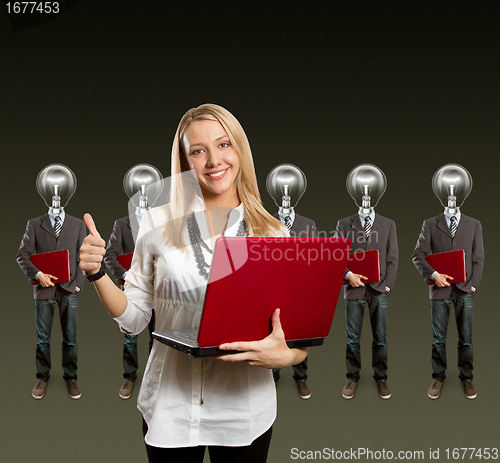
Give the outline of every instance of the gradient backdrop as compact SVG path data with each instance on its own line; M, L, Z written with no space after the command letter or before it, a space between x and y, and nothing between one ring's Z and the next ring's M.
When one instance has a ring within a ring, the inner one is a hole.
M323 347L311 349L309 379L313 397L306 402L298 398L291 368L284 370L278 389L279 409L268 461L276 463L293 461L290 449L308 450L364 448L393 451L440 450L443 461L446 447L499 447L499 309L496 298L500 255L497 245L500 163L499 4L476 1L404 1L396 2L318 1L188 2L83 0L62 16L40 25L13 33L6 12L0 9L0 143L3 214L2 260L0 461L20 463L138 462L146 460L136 405L138 386L129 401L120 400L122 334L103 308L93 288L87 283L80 294L78 332L80 401L69 399L60 366L61 336L57 320L53 325L53 373L44 400L34 401L30 393L35 381L35 330L32 288L14 260L27 220L47 212L35 188L36 175L47 163L66 163L78 177L78 188L66 211L77 218L90 211L103 238L109 237L114 220L127 215L127 198L122 187L123 175L138 162L152 163L167 177L170 170L169 152L178 120L187 109L209 101L227 107L244 126L252 147L262 199L270 213L276 209L264 186L267 174L277 163L294 163L304 171L310 184L296 212L315 220L319 230L334 231L337 220L357 211L344 186L347 173L359 163L372 162L385 172L389 186L376 211L395 220L398 230L400 261L397 282L391 294L388 327L390 401L380 400L372 377L369 323L365 323L362 345L364 367L355 398L348 402L341 397L345 376L345 331L343 303L340 299L331 334ZM476 296L474 330L477 400L465 400L456 365L456 328L450 322L448 376L440 400L432 401L425 395L431 380L431 330L427 287L410 260L423 220L443 211L430 186L434 171L449 161L462 164L471 172L475 186L461 211L482 221L486 254L483 281ZM146 361L147 334L140 338L141 374Z

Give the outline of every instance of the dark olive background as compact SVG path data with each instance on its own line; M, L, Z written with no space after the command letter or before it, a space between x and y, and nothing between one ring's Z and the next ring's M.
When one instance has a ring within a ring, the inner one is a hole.
M2 180L2 296L0 462L145 462L135 388L132 400L120 401L122 335L88 283L80 293L78 334L80 401L70 400L60 370L60 327L53 323L53 373L43 400L35 401L29 395L35 380L36 335L31 287L14 260L27 220L47 212L35 188L36 175L45 165L56 162L67 164L78 177L78 188L66 211L78 218L91 211L102 236L108 238L114 220L127 214L127 198L121 185L124 174L136 162L152 163L167 177L170 169L169 152L178 120L187 109L209 101L227 107L241 122L251 143L263 202L271 213L276 209L265 188L266 175L275 165L286 162L298 165L307 175L308 188L296 211L315 220L319 230L332 232L338 220L357 211L345 188L346 175L359 163L370 162L383 169L389 184L376 212L396 220L401 260L395 287L391 293L388 332L391 400L381 401L371 376L370 329L366 322L363 337L363 375L353 400L343 400L340 393L345 380L345 330L342 298L325 346L311 349L309 379L313 398L300 401L288 367L278 387L279 406L269 462L292 462L291 449L308 450L364 448L393 451L441 449L442 460L448 447L499 447L499 316L496 300L499 255L495 237L498 226L500 66L499 5L480 1L320 2L226 2L96 1L86 0L52 21L13 33L3 9L0 14L0 109ZM440 400L430 401L425 394L431 380L431 331L427 288L410 259L423 220L443 211L430 186L435 169L448 162L463 164L471 173L475 184L461 211L482 221L486 256L482 285L476 295L474 328L476 401L466 401L457 376L456 330L450 322L448 376ZM141 374L146 361L147 335L140 335Z

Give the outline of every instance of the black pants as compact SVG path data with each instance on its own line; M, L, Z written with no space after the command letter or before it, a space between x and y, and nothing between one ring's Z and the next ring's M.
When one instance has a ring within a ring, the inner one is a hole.
M211 463L225 463L229 462L248 463L266 463L272 434L272 426L270 429L253 441L250 445L238 447L212 446L208 446L209 454ZM187 447L177 448L161 448L155 447L145 444L149 463L203 463L206 446ZM143 419L143 435L145 436L148 430L147 423Z

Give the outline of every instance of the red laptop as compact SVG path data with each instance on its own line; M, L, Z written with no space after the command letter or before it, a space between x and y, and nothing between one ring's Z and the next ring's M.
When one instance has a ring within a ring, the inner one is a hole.
M58 278L56 280L52 280L58 284L70 281L69 250L60 250L56 251L36 254L31 255L30 259L34 266L43 273L52 275ZM40 283L36 280L31 282L32 285L37 285Z
M372 283L380 281L379 251L375 249L376 250L372 250L350 253L347 265L347 269L355 274L360 274L368 278L362 282L365 283ZM348 280L344 280L343 284L349 284Z
M223 237L217 239L212 262L202 316L199 329L165 330L152 333L155 339L194 357L233 353L219 350L218 346L223 343L238 341L253 341L265 338L271 331L271 316L276 308L280 308L280 319L289 347L305 347L323 344L324 338L329 334L352 242L348 239L304 238Z
M437 272L451 276L454 280L447 280L451 283L458 283L466 281L465 252L464 250L457 250L426 255L426 262ZM433 285L435 284L433 280L428 280L427 285Z
M119 263L126 271L130 270L132 260L133 256L133 253L125 253L127 254L122 254L117 256L117 259ZM125 281L119 281L118 284L123 286L124 282Z
M132 260L133 256L133 253L128 253L126 254L122 254L117 256L117 259L120 265L125 268L126 271L130 270Z

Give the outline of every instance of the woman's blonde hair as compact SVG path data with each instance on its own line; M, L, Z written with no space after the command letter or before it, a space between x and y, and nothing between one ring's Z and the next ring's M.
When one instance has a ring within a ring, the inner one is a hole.
M187 154L183 142L183 137L188 126L193 122L203 120L211 120L219 122L227 134L233 147L239 158L240 168L235 181L237 194L244 207L246 221L250 236L284 236L285 233L280 221L271 216L263 207L258 189L253 160L249 143L245 133L237 119L228 111L222 107L214 104L204 104L186 111L179 124L174 139L172 148L171 167L172 182L170 210L172 220L168 221L165 234L167 243L181 249L185 246L182 238L188 214L193 206L194 194L186 194L187 190L192 192L197 181L193 178L193 186L189 185L190 181L190 175L178 175L190 170Z

